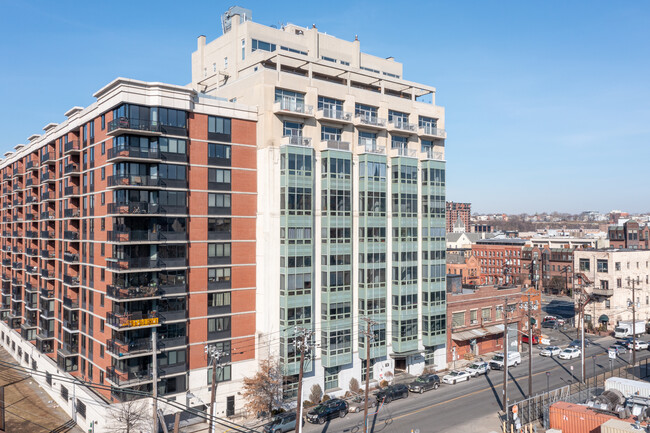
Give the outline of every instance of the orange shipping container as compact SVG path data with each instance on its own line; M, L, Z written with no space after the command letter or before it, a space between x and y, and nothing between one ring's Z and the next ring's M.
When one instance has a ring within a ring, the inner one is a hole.
M611 419L619 419L617 416L599 413L584 406L565 402L557 402L550 406L550 426L555 429L559 429L564 433L601 433L600 425ZM633 417L628 420L634 422Z

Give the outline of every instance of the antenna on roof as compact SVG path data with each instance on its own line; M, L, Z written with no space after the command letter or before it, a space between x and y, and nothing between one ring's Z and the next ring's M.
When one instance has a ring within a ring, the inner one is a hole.
M223 34L227 33L231 29L232 25L232 17L238 15L240 20L239 22L242 23L246 21L252 21L252 11L238 6L232 6L223 14L221 18L222 24L222 28Z

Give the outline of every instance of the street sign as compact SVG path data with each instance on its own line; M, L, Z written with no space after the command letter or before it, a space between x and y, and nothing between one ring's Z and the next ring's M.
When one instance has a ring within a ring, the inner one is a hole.
M609 358L612 359L616 359L616 351L612 350L609 350L608 353Z
M512 406L512 411L513 415L516 415L518 412L518 407L516 404Z

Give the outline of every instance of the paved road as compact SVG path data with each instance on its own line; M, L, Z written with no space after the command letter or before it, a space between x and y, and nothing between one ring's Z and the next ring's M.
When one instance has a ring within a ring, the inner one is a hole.
M497 413L501 408L503 372L493 371L488 375L455 385L443 385L437 390L433 390L421 395L412 394L406 399L391 402L371 417L372 432L409 433L418 429L421 433L466 431L487 432L498 429ZM579 380L580 376L580 359L567 361L539 356L539 349L535 347L533 353L533 393L546 392L548 371L548 383L551 389ZM304 433L362 432L363 414L349 414L343 419L334 419L322 425L307 424L304 429ZM598 340L586 350L586 377L593 377L595 354L595 369L597 374L609 368L609 364L606 349L614 339L610 337L605 337ZM526 357L520 366L510 370L508 385L509 400L514 401L524 398L528 390L528 361ZM629 353L616 360L614 367L626 365L631 357ZM650 351L637 352L637 360L650 357ZM568 337L558 336L566 341L573 337L572 332Z

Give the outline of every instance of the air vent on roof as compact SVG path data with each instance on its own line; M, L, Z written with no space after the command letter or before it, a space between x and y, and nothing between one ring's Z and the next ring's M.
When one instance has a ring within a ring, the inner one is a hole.
M77 106L73 107L63 114L65 115L65 116L69 118L75 114L82 111L83 109L83 107L82 107Z
M59 125L56 123L49 123L43 127L43 130L47 132L52 129Z
M40 137L40 134L34 134L30 136L29 135L28 140L30 143L34 141Z

